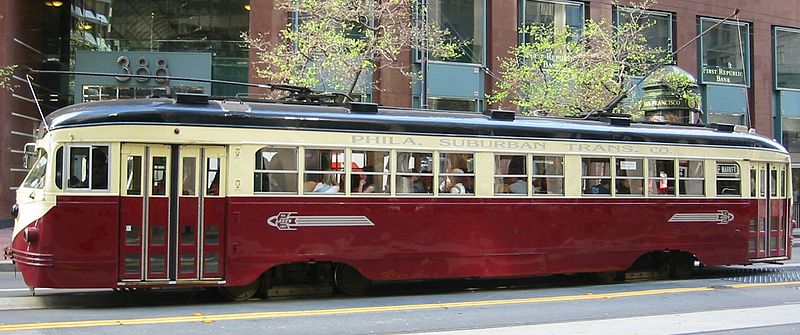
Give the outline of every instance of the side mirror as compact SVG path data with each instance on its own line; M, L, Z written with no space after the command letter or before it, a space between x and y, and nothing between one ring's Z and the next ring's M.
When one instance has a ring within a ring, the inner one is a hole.
M36 158L36 148L35 143L27 143L24 147L24 153L23 160L22 164L24 169L29 169L31 165L32 164L33 164Z

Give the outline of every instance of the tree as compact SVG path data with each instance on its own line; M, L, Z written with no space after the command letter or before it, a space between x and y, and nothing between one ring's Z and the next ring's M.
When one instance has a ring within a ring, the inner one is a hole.
M574 32L568 28L539 25L523 27L520 32L529 37L530 41L510 49L511 57L501 59L501 80L489 99L489 103L511 102L527 114L542 110L549 115L572 115L601 109L618 95L628 90L631 76L642 76L660 62L668 61L670 56L664 49L648 46L644 31L655 23L646 19L646 9L655 2L647 0L631 5L619 14L627 17L615 26L603 21L597 22L589 19L581 32ZM629 100L617 108L623 111L632 111L635 107Z
M0 67L0 88L11 90L17 85L10 84L10 78L11 80L14 70L16 69L16 65L10 65L5 67Z
M421 9L417 0L276 0L276 9L295 13L299 19L296 25L291 23L278 32L280 42L272 44L264 33L252 35L242 34L245 41L256 50L257 60L254 64L257 75L273 83L284 83L308 87L322 87L327 91L345 92L351 96L365 73L381 68L401 68L398 59L401 51L408 48L421 49L427 40L427 50L434 56L449 58L457 56L458 45L450 41L449 32L433 24L424 25L414 19ZM411 75L410 71L403 71L407 75Z

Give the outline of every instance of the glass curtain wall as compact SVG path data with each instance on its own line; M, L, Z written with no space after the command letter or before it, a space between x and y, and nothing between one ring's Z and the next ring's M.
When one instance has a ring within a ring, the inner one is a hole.
M213 54L212 67L212 75L213 79L247 82L248 78L248 50L241 42L240 33L249 30L249 9L249 0L77 0L71 4L72 22L71 47L73 54L77 50L106 51L204 52ZM246 92L246 88L235 86L213 84L212 95L229 96L241 92Z
M575 33L580 33L583 28L585 17L583 4L579 2L565 1L553 1L521 0L519 6L519 27L531 25L540 25L560 27L569 27ZM521 33L520 38L521 43L526 42L531 38Z
M701 59L700 80L703 85L704 104L708 123L724 123L748 125L748 98L747 89L750 85L750 23L721 23L700 38ZM700 31L704 31L720 21L716 19L700 18Z
M796 162L800 155L800 112L798 102L800 95L800 29L794 29L775 27L774 34L775 88L780 99L778 109L781 114L781 135L782 143L792 155L792 161ZM795 184L795 190L800 189L800 185Z
M454 37L457 43L463 43L462 51L462 55L455 59L446 59L446 61L466 63L474 63L478 64L482 63L483 53L483 0L429 0L429 20L436 23L440 26L449 30L452 37Z

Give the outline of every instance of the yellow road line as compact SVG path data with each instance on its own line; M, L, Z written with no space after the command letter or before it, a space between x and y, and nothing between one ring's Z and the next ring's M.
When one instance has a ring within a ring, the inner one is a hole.
M10 331L52 329L114 326L201 322L208 323L218 321L293 317L353 314L439 309L477 307L503 305L530 304L552 302L575 301L605 299L614 299L632 297L685 293L714 291L718 289L711 287L693 287L636 291L598 294L587 294L549 297L528 298L440 303L348 308L273 312L258 312L227 314L205 315L109 320L72 321L1 325L0 331ZM800 285L800 281L795 282L727 285L722 287L735 289L776 286Z

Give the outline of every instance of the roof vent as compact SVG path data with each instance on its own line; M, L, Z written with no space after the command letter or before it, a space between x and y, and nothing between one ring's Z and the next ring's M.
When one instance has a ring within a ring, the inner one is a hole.
M515 120L515 114L517 114L513 111L503 110L491 109L493 110L487 110L483 111L483 114L490 117L491 119L498 120L512 121Z
M183 104L208 104L209 100L209 96L204 94L192 93L178 93L176 96L176 103Z
M368 113L370 114L378 112L378 104L370 102L348 102L345 106L349 109L350 113Z
M715 129L720 132L732 133L735 129L735 125L731 124L723 123L713 123L708 125L709 128L711 128Z

